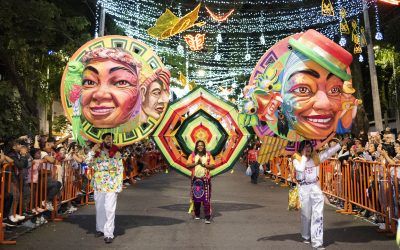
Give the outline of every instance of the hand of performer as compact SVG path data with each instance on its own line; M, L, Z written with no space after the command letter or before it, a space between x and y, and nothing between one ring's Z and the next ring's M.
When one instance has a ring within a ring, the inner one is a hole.
M92 149L95 153L96 152L99 151L100 147L100 144L98 143L94 145Z

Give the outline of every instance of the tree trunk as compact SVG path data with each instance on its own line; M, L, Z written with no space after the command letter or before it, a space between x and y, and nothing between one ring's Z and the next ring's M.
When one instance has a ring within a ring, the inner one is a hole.
M370 24L367 4L365 0L363 0L363 8L365 28L365 33L367 41L368 58L371 81L371 87L373 103L374 118L375 122L375 127L377 131L382 131L383 129L381 109L381 105L380 101L379 90L376 72L375 61L372 41Z

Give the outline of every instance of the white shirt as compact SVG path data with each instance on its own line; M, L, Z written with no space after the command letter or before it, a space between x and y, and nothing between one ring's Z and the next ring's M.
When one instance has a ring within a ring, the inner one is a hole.
M53 168L53 164L51 163L45 163L45 165L44 169L48 170L52 170ZM51 156L53 155L49 155L46 151L41 151L41 159L43 159L47 156Z
M297 180L301 181L310 182L308 183L316 182L319 175L319 167L315 165L315 164L312 158L307 159L307 157L303 155L300 161L296 159L293 160L293 164L296 170L296 176ZM321 163L329 158L337 152L342 147L338 144L318 154Z

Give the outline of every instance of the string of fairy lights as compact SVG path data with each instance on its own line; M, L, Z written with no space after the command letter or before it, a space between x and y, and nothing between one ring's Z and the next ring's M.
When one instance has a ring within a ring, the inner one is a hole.
M362 0L339 0L333 4L335 16L325 16L321 14L321 1L297 0L256 0L250 1L238 0L233 2L226 0L202 0L198 21L206 21L204 26L191 28L183 34L206 33L204 50L198 51L191 51L183 39L183 35L179 34L164 40L160 41L148 35L147 30L154 25L157 20L167 8L180 18L195 8L198 3L190 4L185 1L158 1L136 0L97 0L97 15L99 15L100 5L105 9L106 13L112 17L118 26L122 28L128 36L139 39L155 49L160 56L172 55L184 58L185 74L189 80L193 80L198 84L205 85L212 91L216 93L220 92L220 87L243 88L244 82L236 82L244 75L249 75L257 62L265 52L269 48L278 41L292 34L313 28L339 43L343 46L349 42L345 35L340 32L339 26L342 19L339 13L343 7L346 11L346 21L357 20L362 10ZM237 9L222 24L211 19L204 6L208 7L214 12L220 15L226 13L232 9ZM368 0L369 7L373 7L375 14L376 31L375 38L379 40L382 36L376 0ZM98 33L98 23L96 19L96 36ZM169 66L172 71L177 69Z

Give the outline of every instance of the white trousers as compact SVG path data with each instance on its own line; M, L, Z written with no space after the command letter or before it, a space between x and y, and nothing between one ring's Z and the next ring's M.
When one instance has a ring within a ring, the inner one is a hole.
M96 210L96 231L104 232L104 237L109 237L114 238L113 232L115 227L114 223L115 217L115 213L118 193L110 192L111 193L100 192L94 191L94 195Z
M322 192L320 188L317 184L311 184L307 185L300 185L299 194L301 206L301 234L304 239L309 240L311 239L312 247L318 247L323 245L323 217L324 197Z

